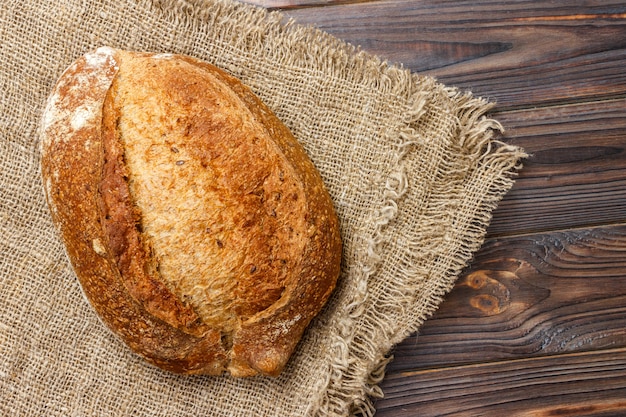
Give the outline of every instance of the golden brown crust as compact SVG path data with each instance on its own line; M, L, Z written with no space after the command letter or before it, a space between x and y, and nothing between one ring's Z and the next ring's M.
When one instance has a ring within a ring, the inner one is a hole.
M284 367L310 320L319 312L334 288L340 269L341 246L336 215L318 172L291 133L247 87L217 68L190 57L133 53L102 48L79 59L64 73L51 96L42 121L42 174L51 211L85 294L104 322L135 351L157 366L174 372L220 374L228 370L233 376L277 375ZM153 169L167 164L168 187L156 190L143 187L140 182L164 180ZM189 194L179 194L191 186L195 191L193 203L201 212L186 209ZM143 124L158 133L162 143L153 145ZM159 122L139 120L145 112L161 116ZM170 219L168 205L178 205L176 222ZM139 116L134 109L147 106ZM198 265L186 265L199 257ZM161 115L173 115L169 121Z

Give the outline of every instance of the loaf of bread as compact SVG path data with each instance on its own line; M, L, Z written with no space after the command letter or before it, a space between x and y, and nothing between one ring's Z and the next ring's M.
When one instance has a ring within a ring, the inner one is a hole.
M78 59L63 73L48 100L41 123L41 162L42 178L49 207L83 291L102 321L135 352L162 369L184 374L279 375L313 317L320 312L334 288L340 271L341 243L336 213L320 176L300 144L271 111L237 79L207 63L181 55L137 53L102 47Z

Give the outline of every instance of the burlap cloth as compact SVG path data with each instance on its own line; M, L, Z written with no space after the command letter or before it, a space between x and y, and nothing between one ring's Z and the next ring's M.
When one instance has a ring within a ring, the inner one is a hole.
M226 1L193 1L0 0L0 252L0 416L299 416L371 414L392 346L416 330L438 305L482 241L493 209L510 187L524 152L493 140L492 133L500 124L483 116L490 104L373 57L322 32L284 21L285 16ZM270 106L302 142L326 182L339 214L344 245L343 270L337 291L326 309L312 324L284 373L278 378L183 377L166 373L141 361L103 326L86 302L47 211L40 180L37 128L45 98L63 69L81 54L103 45L128 49L188 54L216 64L243 80Z

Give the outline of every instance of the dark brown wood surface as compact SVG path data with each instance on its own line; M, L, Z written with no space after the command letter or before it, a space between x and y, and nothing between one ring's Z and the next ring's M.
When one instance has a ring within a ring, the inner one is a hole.
M505 126L504 141L524 147L530 155L515 185L496 210L485 244L436 313L418 332L396 347L382 387L386 397L377 401L377 416L626 416L626 1L464 1L404 0L364 1L342 0L250 0L267 8L281 8L298 23L314 25L389 61L497 102L493 115Z

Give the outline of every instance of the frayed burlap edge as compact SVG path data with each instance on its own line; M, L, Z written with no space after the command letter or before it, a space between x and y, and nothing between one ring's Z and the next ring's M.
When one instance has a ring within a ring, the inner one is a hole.
M181 19L181 10L189 21L221 27L218 39L252 54L264 51L282 65L313 69L387 92L406 100L408 106L401 128L389 132L387 140L396 144L395 165L388 177L369 235L364 237L367 245L359 270L360 274L352 279L349 299L334 314L333 322L338 324L332 343L333 355L327 377L320 385L309 414L315 416L360 414L374 416L374 399L383 397L379 384L383 380L391 349L412 333L437 309L445 294L451 290L459 274L482 244L494 209L513 184L515 175L521 167L520 160L527 157L523 150L493 139L494 132L503 132L503 127L498 122L485 116L494 104L437 83L433 78L416 75L407 70L379 59L318 29L298 25L292 20L288 20L280 13L235 3L174 0L155 0L151 2L171 19ZM459 144L473 153L477 171L489 171L494 180L476 203L475 218L466 227L459 246L460 251L433 288L428 293L420 293L421 286L404 286L397 302L407 306L407 317L415 317L411 307L419 299L423 300L416 320L401 320L379 326L388 328L385 340L370 340L356 337L360 329L356 324L369 315L379 320L368 301L368 281L377 273L381 259L381 248L384 243L384 230L396 219L398 206L410 181L402 162L410 148L424 141L414 127L423 116L430 97L435 93L449 97L449 111L457 117ZM248 21L251 25L233 26L220 24L220 17L237 15L237 21Z
M394 220L398 212L397 208L404 195L410 181L407 174L403 169L403 159L409 147L424 139L411 127L422 117L426 99L421 90L412 91L410 100L415 110L405 128L388 140L400 143L396 156L396 168L388 178L377 217L373 219L374 231L368 239L367 256L363 263L361 276L356 279L352 300L338 313L343 319L333 345L340 346L332 362L331 377L322 394L320 407L315 416L359 414L373 416L375 412L374 400L384 396L379 386L385 375L385 368L392 358L389 354L394 346L416 331L437 308L473 255L482 245L491 216L498 203L514 183L514 178L521 165L521 160L527 156L521 149L492 139L495 132L503 132L503 128L497 121L484 116L495 104L438 84L435 89L448 95L452 111L458 116L458 132L461 144L472 151L478 168L497 173L480 201L476 201L475 218L466 227L456 258L439 277L438 285L431 288L429 292L420 292L422 285L406 285L395 292L397 303L405 305L409 311L418 299L422 299L420 306L427 305L416 312L407 311L406 318L413 317L411 313L417 313L417 320L397 320L385 323L385 317L366 307L368 279L375 274L382 259L380 253L385 240L384 231ZM363 326L363 316L371 316L370 320L379 323L379 327L388 327L383 339L358 339L357 334ZM415 85L399 79L408 90ZM363 351L369 353L364 359Z
M375 413L373 400L384 397L379 385L383 381L387 364L394 358L388 354L394 346L419 329L425 320L438 308L444 297L452 288L459 275L482 244L491 218L491 213L504 195L512 186L515 173L521 168L520 160L527 156L521 150L491 139L494 131L503 131L497 121L484 117L477 124L475 118L480 117L494 105L468 94L462 95L454 89L446 89L458 114L459 120L459 134L467 139L466 145L481 153L476 160L478 164L492 171L498 171L502 174L493 181L483 199L479 202L472 224L468 224L460 243L457 255L438 278L437 285L424 291L421 285L407 285L395 291L396 301L408 307L406 316L384 324L389 326L382 341L367 339L355 341L355 334L359 326L354 326L357 316L368 315L374 317L370 321L384 322L384 315L377 316L375 311L359 311L361 305L354 305L355 314L351 312L346 315L352 319L341 329L347 332L338 335L337 343L345 344L345 357L335 360L336 366L343 370L330 382L326 396L329 414L345 415L355 413L371 416ZM399 169L391 180L397 187L388 187L385 192L386 200L382 202L381 215L376 221L376 229L370 240L368 263L365 268L367 276L363 277L363 282L367 281L368 276L375 273L381 260L379 250L384 241L383 230L394 220L398 205L408 184L407 173ZM349 356L356 351L369 351L370 363L360 363ZM401 132L406 145L420 139L406 132ZM419 311L410 311L417 299L421 300ZM399 168L403 165L401 153L398 159ZM321 411L318 416L327 414ZM471 120L476 123L464 123ZM411 317L418 317L411 320L406 320Z

